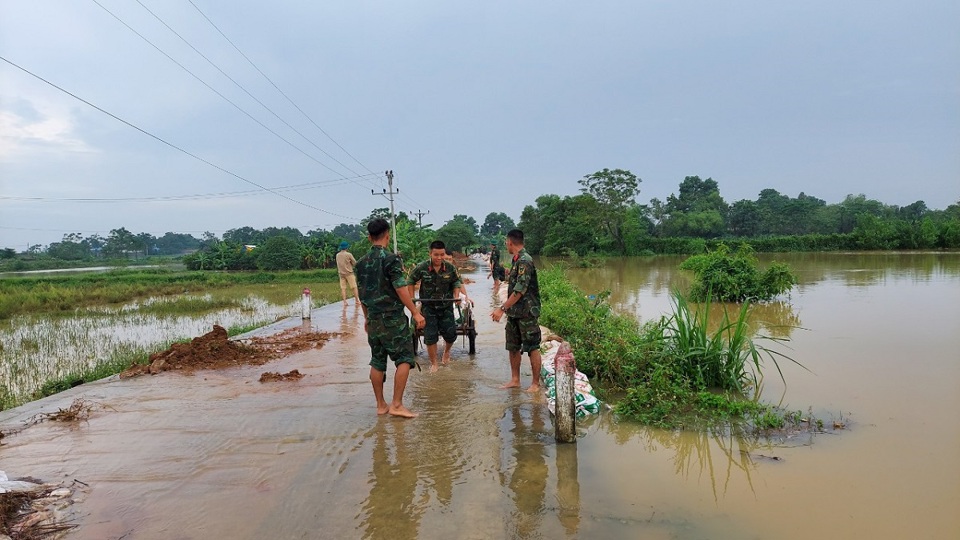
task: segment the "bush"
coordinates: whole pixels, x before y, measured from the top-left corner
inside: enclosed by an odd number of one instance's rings
[[[690,292],[691,300],[702,302],[711,299],[726,302],[742,302],[748,299],[753,300],[765,301],[790,290],[798,280],[783,263],[775,263],[762,274],[759,270],[757,261],[750,247],[743,243],[733,254],[725,244],[720,243],[715,250],[705,255],[697,255],[689,258],[681,264],[679,268],[694,271],[695,280]]]

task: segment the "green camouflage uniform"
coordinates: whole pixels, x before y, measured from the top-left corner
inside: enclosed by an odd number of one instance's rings
[[[386,371],[386,363],[389,356],[398,367],[402,363],[415,364],[412,345],[412,335],[402,302],[396,289],[407,286],[400,258],[380,246],[374,246],[356,263],[355,270],[360,300],[366,309],[368,341],[371,348],[371,366],[380,371]]]
[[[429,260],[417,265],[410,274],[407,283],[411,285],[421,282],[419,299],[435,300],[440,299],[452,299],[454,290],[462,286],[462,281],[455,266],[443,260],[439,273],[434,271]],[[425,345],[432,345],[438,343],[440,335],[448,344],[456,340],[456,325],[454,319],[452,302],[422,302],[421,311],[427,321],[423,331]]]
[[[492,265],[492,274],[494,278],[499,281],[504,281],[506,276],[505,274],[505,270],[501,263],[501,257],[499,249],[495,246],[491,249],[490,256],[490,261]]]
[[[540,304],[539,287],[536,270],[532,257],[522,248],[514,258],[508,281],[508,299],[515,292],[522,293],[521,299],[511,306],[505,313],[507,317],[506,334],[506,350],[511,351],[529,352],[539,348],[541,340],[541,333],[539,325]]]

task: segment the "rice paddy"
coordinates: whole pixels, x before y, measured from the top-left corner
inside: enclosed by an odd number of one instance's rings
[[[217,323],[235,334],[300,313],[300,283],[250,284],[215,289],[209,292],[183,293],[170,296],[155,296],[118,303],[78,307],[69,312],[18,314],[0,323],[0,409],[5,409],[88,382],[115,374],[135,363],[145,362],[151,353],[166,349],[173,342],[190,339],[207,332]],[[315,305],[323,305],[340,295],[336,284],[313,285]]]

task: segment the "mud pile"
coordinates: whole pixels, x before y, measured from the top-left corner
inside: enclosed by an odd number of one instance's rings
[[[260,377],[259,382],[263,383],[267,382],[290,381],[299,380],[305,376],[296,369],[294,369],[287,373],[283,374],[276,372],[264,372]]]
[[[261,365],[271,360],[310,348],[319,348],[337,334],[325,333],[303,332],[295,328],[273,336],[249,339],[242,342],[230,340],[225,329],[216,324],[211,332],[195,338],[187,343],[175,343],[167,350],[150,355],[148,364],[132,366],[120,374],[121,378],[136,376],[148,373],[155,374],[164,371],[176,370],[191,373],[197,370],[218,369],[243,365]]]

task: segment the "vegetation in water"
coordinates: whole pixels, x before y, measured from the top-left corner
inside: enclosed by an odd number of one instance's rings
[[[757,260],[749,246],[742,244],[733,252],[722,242],[716,249],[706,254],[693,256],[687,259],[680,265],[681,269],[692,270],[696,278],[689,295],[693,301],[701,302],[713,299],[723,302],[766,301],[791,290],[798,281],[796,277],[784,263],[772,263],[763,273],[759,269]]]
[[[576,352],[578,368],[593,379],[608,394],[623,393],[616,406],[617,413],[623,417],[656,427],[673,428],[747,422],[757,429],[779,429],[785,426],[784,411],[759,401],[764,369],[772,365],[782,377],[779,361],[796,362],[775,349],[763,346],[759,341],[783,342],[785,338],[752,337],[748,324],[749,304],[744,304],[734,318],[724,314],[720,321],[709,321],[709,304],[692,309],[681,293],[674,294],[674,313],[641,325],[632,318],[614,313],[605,301],[605,293],[592,301],[569,283],[559,266],[539,271],[540,287],[543,303],[541,322],[569,341]]]

